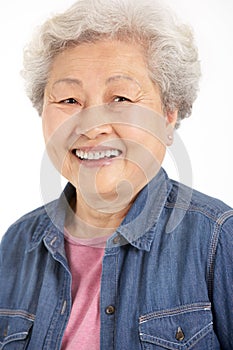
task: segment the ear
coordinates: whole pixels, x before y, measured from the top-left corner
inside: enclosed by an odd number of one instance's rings
[[[173,142],[173,138],[174,130],[177,120],[178,114],[178,110],[176,110],[172,112],[167,112],[166,117],[166,133],[167,143],[166,141],[167,146],[170,146]]]

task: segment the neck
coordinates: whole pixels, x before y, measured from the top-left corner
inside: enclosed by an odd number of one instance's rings
[[[131,205],[131,203],[126,204],[124,207],[114,207],[110,205],[106,206],[105,208],[101,207],[102,208],[87,204],[87,203],[79,193],[76,194],[76,202],[72,204],[72,212],[68,216],[66,222],[66,227],[70,234],[77,237],[82,238],[91,238],[104,236],[109,235],[114,232],[121,223],[128,212]],[[111,210],[109,209],[111,206]]]

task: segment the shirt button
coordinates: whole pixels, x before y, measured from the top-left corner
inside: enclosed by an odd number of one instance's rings
[[[113,243],[115,244],[118,244],[120,242],[120,238],[121,237],[117,236],[113,239]]]
[[[107,315],[111,315],[115,313],[115,307],[111,305],[107,306],[109,307],[106,307],[105,311]]]
[[[176,333],[176,340],[179,341],[183,341],[185,337],[185,336],[182,329],[180,328],[182,327],[178,327],[178,329]]]

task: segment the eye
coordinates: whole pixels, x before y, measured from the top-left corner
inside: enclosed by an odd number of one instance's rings
[[[74,98],[68,98],[63,100],[62,100],[58,103],[71,104],[78,104],[79,102]]]
[[[133,102],[131,100],[125,97],[121,96],[117,96],[114,98],[114,102]]]

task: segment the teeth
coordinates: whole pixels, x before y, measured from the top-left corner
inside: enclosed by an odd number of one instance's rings
[[[110,158],[119,156],[122,153],[118,150],[114,150],[98,151],[91,151],[89,152],[85,151],[85,152],[80,150],[76,150],[76,156],[81,159],[88,160],[97,160],[105,158]]]

